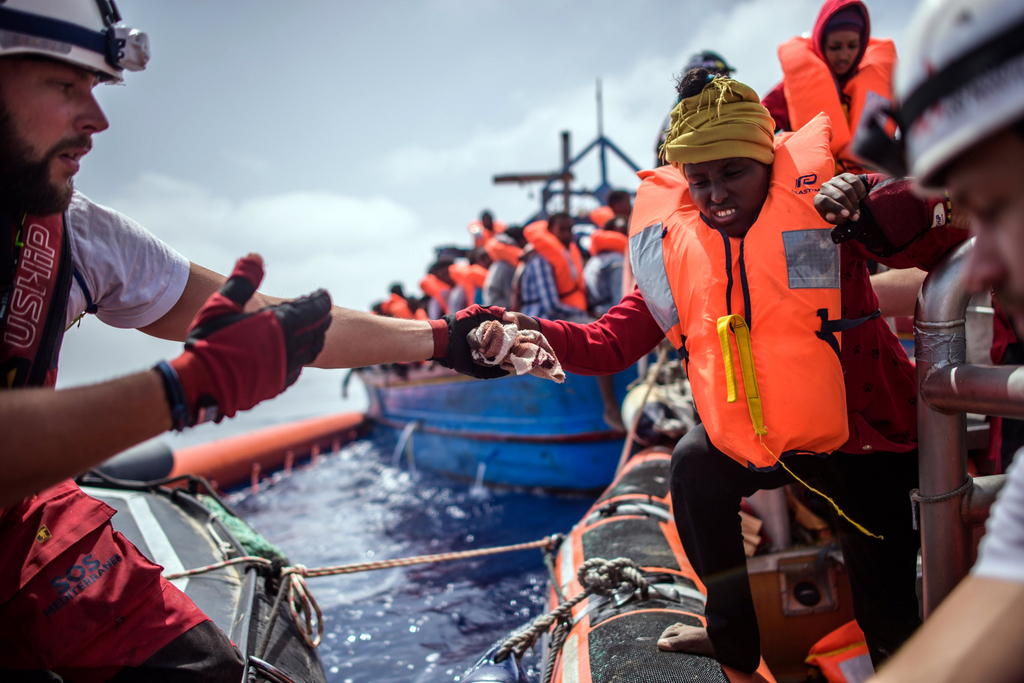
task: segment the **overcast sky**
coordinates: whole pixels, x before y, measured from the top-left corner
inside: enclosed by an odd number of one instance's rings
[[[576,151],[596,136],[594,80],[603,79],[606,134],[642,167],[651,165],[657,131],[674,101],[673,76],[695,50],[716,49],[738,70],[734,76],[764,94],[781,76],[775,47],[789,37],[811,30],[820,2],[806,0],[694,1],[446,0],[356,2],[319,0],[117,0],[126,22],[149,33],[153,56],[146,72],[126,74],[126,87],[102,86],[96,91],[111,123],[84,160],[76,185],[93,200],[131,216],[193,261],[225,273],[239,255],[258,249],[268,262],[264,291],[281,296],[296,296],[323,285],[340,305],[362,309],[384,296],[389,282],[402,279],[413,290],[439,242],[469,242],[465,226],[484,208],[515,224],[537,209],[528,188],[491,185],[494,173],[556,169],[560,160],[559,131],[571,130]],[[177,354],[179,345],[152,340],[137,332],[112,330],[91,316],[66,335],[60,377],[63,386],[110,378]],[[341,410],[336,389],[341,372],[310,372],[291,393],[240,424],[250,425],[307,412]],[[873,34],[901,41],[914,2],[871,2]],[[635,189],[635,178],[624,167],[612,165],[613,183]]]

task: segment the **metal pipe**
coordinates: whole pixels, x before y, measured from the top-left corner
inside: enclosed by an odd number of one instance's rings
[[[947,254],[925,279],[918,297],[915,319],[915,352],[918,387],[926,386],[931,375],[966,360],[965,312],[970,298],[962,283],[964,266],[973,245],[969,240]],[[961,499],[955,498],[941,503],[928,503],[921,506],[921,529],[923,576],[923,610],[926,618],[968,572],[971,559],[970,532],[961,517]],[[958,489],[967,479],[966,417],[964,413],[951,414],[938,411],[922,396],[917,402],[919,445],[920,494],[925,497],[942,495]]]
[[[925,379],[920,388],[920,394],[933,409],[949,413],[958,412],[967,412],[1019,419],[1024,419],[1024,367],[1016,366],[952,365],[936,369]]]
[[[981,525],[987,518],[992,504],[1000,491],[1006,483],[1007,475],[992,475],[994,476],[975,477],[971,488],[964,497],[961,506],[961,516],[965,525]]]

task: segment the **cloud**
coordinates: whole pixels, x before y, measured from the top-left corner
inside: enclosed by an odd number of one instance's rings
[[[439,209],[451,210],[455,205],[465,216],[485,205],[495,208],[500,216],[516,222],[536,210],[537,202],[527,199],[527,191],[507,186],[493,187],[490,176],[502,172],[539,172],[556,170],[560,162],[559,131],[572,130],[574,151],[579,151],[596,133],[595,98],[593,82],[565,90],[532,106],[513,126],[493,127],[482,114],[481,125],[452,146],[435,146],[420,142],[407,144],[389,153],[377,175],[418,203],[427,204],[446,187],[458,187],[460,203],[452,196]],[[605,133],[643,169],[653,164],[655,140],[674,101],[674,74],[687,62],[691,54],[708,48],[720,52],[737,70],[735,77],[764,95],[782,79],[775,48],[781,42],[810,30],[820,8],[820,0],[796,0],[784,3],[773,0],[752,0],[719,10],[704,5],[674,50],[653,51],[603,78]],[[875,35],[900,37],[912,7],[885,7],[875,18]],[[609,162],[611,184],[633,188],[639,183],[629,170],[615,162]],[[597,183],[597,161],[592,157],[579,166],[578,178],[592,188]]]
[[[241,153],[230,150],[221,150],[221,157],[234,166],[253,175],[263,177],[271,177],[275,170],[275,165],[270,161],[264,158],[253,155]]]
[[[236,258],[251,250],[265,255],[267,275],[263,290],[281,296],[295,296],[321,286],[329,289],[336,302],[360,309],[366,309],[372,300],[383,298],[391,281],[405,277],[414,285],[423,271],[437,236],[423,230],[419,219],[409,208],[386,196],[354,197],[328,192],[294,192],[254,197],[236,202],[216,195],[192,183],[162,175],[146,174],[110,202],[116,209],[133,218],[192,261],[223,273],[230,268]]]

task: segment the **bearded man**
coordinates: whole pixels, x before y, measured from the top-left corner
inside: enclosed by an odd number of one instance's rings
[[[190,262],[130,219],[75,192],[72,181],[95,136],[110,125],[92,94],[96,84],[122,81],[123,69],[142,71],[150,55],[145,34],[125,27],[112,0],[9,0],[0,5],[0,420],[3,429],[4,474],[0,491],[0,667],[13,671],[51,670],[71,681],[239,681],[244,663],[226,636],[182,593],[161,577],[161,570],[111,527],[112,508],[84,494],[69,478],[158,433],[234,415],[276,395],[295,382],[303,366],[346,367],[447,357],[450,340],[466,340],[464,327],[495,316],[482,311],[432,322],[386,319],[332,306],[325,291],[288,302],[256,292],[263,275],[262,259],[253,253],[239,261],[229,279]],[[151,369],[91,386],[58,391],[53,389],[64,330],[86,312],[115,327],[136,328],[156,337],[187,342],[182,355]],[[42,609],[59,597],[49,567],[65,568],[98,549],[120,553],[123,560],[55,614],[45,616]]]

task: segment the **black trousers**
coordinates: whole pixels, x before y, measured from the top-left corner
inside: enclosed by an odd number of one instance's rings
[[[226,635],[211,621],[205,621],[182,634],[158,651],[137,668],[123,668],[108,683],[239,683],[242,678],[244,663],[242,656]]]
[[[834,514],[852,591],[855,615],[866,637],[872,660],[876,667],[910,637],[919,624],[916,590],[916,559],[921,537],[913,529],[908,491],[918,486],[917,450],[906,453],[847,454],[836,452],[826,457],[799,455],[786,457],[785,464],[805,481],[831,496],[850,517],[885,540],[868,537]],[[782,467],[768,473],[747,469],[714,447],[701,424],[678,443],[672,458],[671,489],[676,524],[684,548],[692,566],[707,588],[706,615],[709,635],[719,661],[743,672],[754,672],[760,661],[759,633],[747,572],[739,515],[740,499],[762,489],[775,489],[795,481]]]

